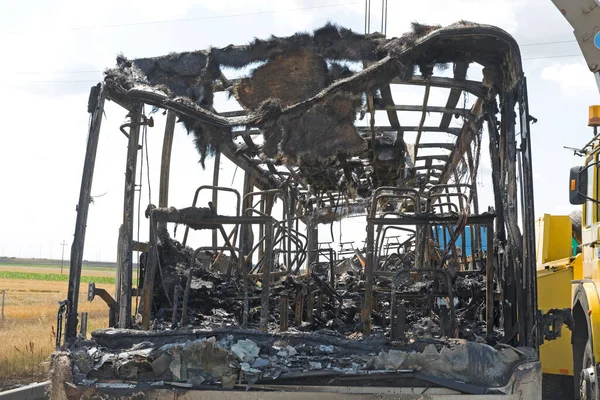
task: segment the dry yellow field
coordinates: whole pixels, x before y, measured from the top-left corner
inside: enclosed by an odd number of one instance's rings
[[[44,379],[47,372],[49,355],[55,348],[58,302],[67,298],[67,282],[21,280],[17,279],[0,279],[0,289],[6,290],[5,309],[5,319],[0,321],[0,390],[14,382],[34,381]],[[108,326],[108,308],[102,300],[97,298],[91,303],[87,301],[87,284],[81,284],[79,302],[79,312],[89,312],[88,334],[95,329]],[[114,285],[101,285],[96,286],[107,289],[110,293],[114,293]],[[44,268],[45,273],[49,270]],[[87,270],[83,272],[88,274]]]
[[[66,297],[67,291],[67,282],[49,281],[28,280],[22,279],[8,279],[0,278],[0,290],[5,289],[9,291],[41,293],[55,293],[59,294],[63,301]],[[114,285],[106,285],[96,284],[96,286],[105,288],[111,292],[114,292]],[[87,283],[81,283],[80,291],[83,293],[87,293]]]

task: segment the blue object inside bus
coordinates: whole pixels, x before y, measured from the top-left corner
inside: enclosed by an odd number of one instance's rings
[[[454,227],[442,226],[434,227],[433,237],[438,243],[441,249],[444,251],[451,238],[451,229],[453,232]],[[471,227],[465,227],[464,234],[458,237],[455,246],[463,248],[462,237],[464,236],[465,240],[463,252],[467,257],[472,255]],[[480,231],[482,251],[487,251],[487,231],[486,227],[479,227]],[[473,233],[477,232],[473,228]]]

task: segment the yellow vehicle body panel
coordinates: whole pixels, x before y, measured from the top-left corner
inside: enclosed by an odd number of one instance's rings
[[[553,308],[563,309],[571,307],[572,299],[571,282],[573,278],[573,269],[570,265],[571,259],[568,258],[555,262],[543,269],[538,269],[537,275],[538,283],[538,307],[544,313]],[[540,347],[540,359],[542,366],[542,372],[548,374],[573,375],[573,361],[571,339],[571,332],[567,327],[563,325],[561,335],[558,339],[544,342]]]
[[[577,255],[572,263],[573,271],[573,280],[579,280],[583,279],[583,257],[581,253]]]
[[[572,228],[571,221],[569,216],[545,214],[536,220],[536,254],[537,270],[545,269],[546,263],[567,258],[572,255],[572,245],[571,241],[572,235]]]

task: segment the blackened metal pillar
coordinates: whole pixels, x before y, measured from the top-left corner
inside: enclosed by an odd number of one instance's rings
[[[148,254],[142,292],[141,308],[142,310],[142,325],[143,329],[149,329],[151,313],[154,284],[158,259],[157,248],[157,232],[166,227],[166,222],[163,221],[155,222],[150,215],[149,231]],[[159,207],[168,207],[169,184],[170,164],[173,138],[176,119],[176,114],[172,111],[168,111],[162,150],[159,195]]]
[[[376,261],[374,251],[374,243],[375,237],[374,232],[375,228],[373,222],[367,219],[367,232],[365,276],[365,292],[364,303],[362,312],[363,332],[365,337],[370,335],[372,327],[373,293],[374,271],[374,265]]]
[[[242,326],[247,328],[248,320],[249,307],[248,280],[248,263],[245,258],[247,254],[249,254],[252,248],[252,226],[246,224],[242,224],[239,240],[240,254],[239,265],[240,271],[237,272],[242,275],[243,283],[243,317]],[[241,215],[249,215],[246,211],[247,209],[252,207],[251,197],[247,197],[248,194],[252,192],[252,186],[251,171],[245,171],[243,189],[243,197]]]
[[[68,308],[65,335],[65,342],[69,343],[77,337],[78,313],[78,300],[80,288],[81,271],[89,205],[91,201],[91,192],[95,162],[106,94],[105,88],[101,83],[91,88],[88,104],[88,111],[91,115],[89,129],[79,200],[77,207],[76,225],[73,242],[71,249],[68,294]]]
[[[535,222],[533,174],[532,168],[530,118],[528,105],[527,80],[523,75],[519,99],[519,105],[521,136],[520,156],[522,157],[521,169],[521,177],[523,205],[522,209],[523,231],[523,243],[524,255],[523,262],[525,273],[525,290],[527,294],[527,310],[538,310],[537,289],[536,259],[535,246]],[[534,347],[537,349],[540,344],[536,335],[528,335],[526,345]],[[536,323],[535,316],[530,313],[527,324],[528,332],[533,332]]]
[[[123,225],[124,240],[121,251],[122,270],[120,276],[121,289],[119,303],[119,311],[118,328],[129,328],[131,324],[132,273],[133,269],[133,237],[134,223],[135,185],[137,158],[139,147],[139,136],[140,124],[142,116],[142,104],[136,104],[131,111],[129,136],[125,177]]]
[[[217,150],[215,154],[214,162],[213,179],[213,186],[218,188],[219,184],[220,160],[221,153]],[[218,245],[218,230],[213,228],[212,233],[212,245],[216,255],[216,249]],[[213,189],[212,194],[212,202],[216,212],[218,209],[218,191]]]
[[[159,207],[168,207],[169,182],[170,172],[170,165],[175,124],[176,120],[176,115],[174,111],[168,110],[167,117],[163,142],[161,162],[160,180],[159,187]],[[158,223],[159,230],[165,227],[167,223],[161,222]]]
[[[306,268],[309,269],[310,265],[318,260],[318,225],[316,221],[309,215],[306,221],[307,221],[307,263]]]
[[[268,326],[270,311],[270,304],[269,300],[270,292],[270,274],[273,267],[273,221],[271,220],[265,225],[265,253],[262,284],[261,297],[261,307],[260,326],[260,330],[264,332],[268,332]]]

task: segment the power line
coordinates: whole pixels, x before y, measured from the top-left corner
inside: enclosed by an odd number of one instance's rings
[[[9,72],[14,74],[21,75],[52,74],[74,74],[97,73],[102,73],[104,70],[74,70],[70,71],[15,71]],[[262,12],[243,14],[233,14],[220,16],[193,18],[178,20],[171,20],[148,22],[139,24],[146,24],[194,20],[199,19],[224,18],[234,16],[253,15],[263,13],[274,13],[278,11],[266,11]],[[576,42],[576,40],[564,40],[560,41],[540,42],[521,44],[518,47],[525,47],[572,43]],[[558,58],[577,57],[583,56],[580,54],[574,54],[572,55],[559,55],[551,56],[529,57],[523,58],[523,60],[532,60]],[[307,7],[292,9],[288,10],[301,10],[319,8],[332,7],[346,5],[359,4],[358,0],[357,2],[345,3],[320,6]],[[53,80],[47,81],[42,80],[38,81],[21,81],[21,83],[63,82]],[[64,82],[76,82],[89,83],[95,81],[77,81],[69,80]],[[105,27],[122,26],[127,26],[125,25],[108,25]],[[79,28],[66,28],[69,29],[81,29]]]
[[[71,71],[14,71],[9,73],[20,75],[53,74],[73,74],[96,73],[104,72],[101,70],[73,70]],[[98,83],[94,80],[27,80],[25,81],[17,81],[14,83]],[[566,55],[554,55],[550,56],[528,57],[523,58],[522,61],[561,58],[582,57],[582,54],[568,54]],[[573,39],[568,41],[564,41],[544,42],[524,44],[520,45],[520,47],[531,46],[576,42]],[[329,6],[320,6],[311,8],[320,8],[327,7]],[[347,4],[355,4],[353,3],[344,3]]]
[[[563,55],[545,56],[535,57],[523,58],[523,61],[530,60],[550,59],[556,58],[560,58],[579,57],[583,57],[583,55],[581,54],[574,54],[570,55]]]
[[[17,84],[26,83],[98,83],[98,80],[28,80],[26,81],[13,81]],[[535,60],[551,59],[560,58],[583,57],[582,54],[571,54],[569,55],[559,55],[549,56],[531,57],[523,58],[522,61]],[[71,73],[77,71],[72,71],[70,72],[63,72],[66,73]],[[41,73],[45,73],[47,72],[38,72]],[[94,71],[97,72],[102,72],[100,71]],[[53,72],[48,72],[49,73]]]
[[[563,44],[566,43],[571,43],[578,42],[575,40],[563,40],[561,41],[539,42],[529,43],[523,44],[519,44],[519,48],[520,47],[539,46],[544,45]]]
[[[98,70],[74,70],[72,71],[15,71],[11,73],[18,74],[65,74],[84,73],[99,73],[104,71]]]
[[[126,23],[118,24],[111,24],[92,26],[74,27],[70,27],[59,29],[57,30],[77,30],[100,29],[146,25],[180,22],[186,22],[206,20],[258,15],[271,14],[283,11],[295,11],[319,9],[337,7],[358,4],[362,1],[355,1],[353,2],[339,3],[333,4],[313,6],[276,10],[260,11],[247,13],[229,14],[201,17],[175,19],[167,20],[161,20],[141,22]],[[21,31],[14,31],[12,32],[0,32],[0,35],[7,34],[18,34],[23,32]]]
[[[14,81],[12,82],[16,84],[27,83],[97,83],[100,81],[98,80],[30,80],[26,81]]]
[[[100,70],[74,70],[72,71],[15,71],[9,72],[15,74],[24,75],[31,74],[29,75],[42,74],[67,74],[90,73],[100,73],[104,71]],[[18,81],[15,83],[37,83],[60,82],[71,82],[94,83],[98,81],[86,80],[28,80],[26,81]],[[550,56],[528,57],[523,58],[523,61],[528,60],[550,59],[557,58],[582,57],[582,54],[569,54],[567,55],[554,55]]]

